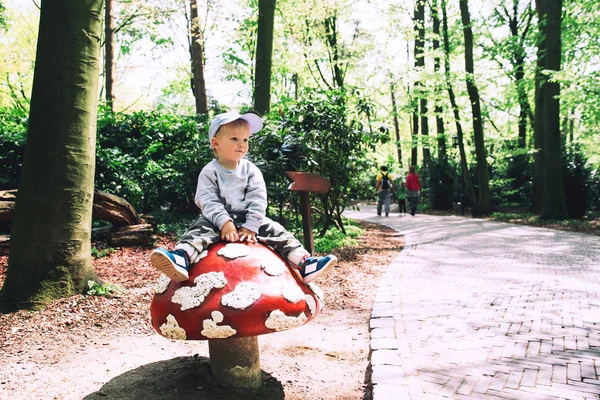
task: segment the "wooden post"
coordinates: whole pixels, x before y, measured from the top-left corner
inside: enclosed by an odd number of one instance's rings
[[[302,218],[304,238],[304,245],[306,249],[310,254],[314,254],[314,239],[312,231],[312,220],[309,195],[311,193],[325,194],[329,191],[331,186],[328,180],[316,174],[312,174],[301,172],[288,172],[285,173],[292,181],[287,190],[300,193],[300,206]]]

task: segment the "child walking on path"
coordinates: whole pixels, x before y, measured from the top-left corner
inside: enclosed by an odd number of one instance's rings
[[[406,200],[407,190],[404,182],[401,182],[397,192],[397,196],[399,207],[399,213],[404,215],[407,213],[406,208]]]
[[[320,275],[328,268],[337,264],[337,258],[333,255],[322,257],[311,257],[298,240],[280,224],[266,217],[267,197],[266,186],[261,172],[254,164],[244,158],[249,148],[248,137],[262,129],[262,121],[258,115],[251,113],[241,115],[235,111],[216,115],[209,128],[208,135],[215,158],[203,168],[199,175],[195,201],[201,211],[201,215],[180,238],[174,250],[170,251],[162,248],[155,249],[150,256],[151,265],[175,281],[186,281],[189,277],[189,266],[199,261],[201,253],[211,245],[222,240],[229,242],[247,241],[255,243],[257,240],[270,246],[280,255],[287,260],[304,283],[309,283]]]

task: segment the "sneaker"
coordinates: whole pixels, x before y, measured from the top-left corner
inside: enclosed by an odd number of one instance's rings
[[[309,283],[318,277],[326,271],[329,267],[337,265],[337,257],[333,255],[328,255],[324,257],[309,257],[305,259],[300,267],[297,271],[305,284]]]
[[[162,248],[157,248],[151,253],[150,258],[151,265],[156,269],[168,276],[172,280],[180,282],[189,279],[188,268],[189,270],[189,264],[187,254],[182,250],[175,250],[171,252]]]

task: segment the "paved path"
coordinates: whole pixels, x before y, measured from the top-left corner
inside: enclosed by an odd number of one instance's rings
[[[380,280],[371,318],[372,378],[375,400],[436,399],[600,399],[600,242],[600,237],[467,218],[420,215],[400,217],[395,212],[388,218],[376,216],[374,206],[365,206],[358,212],[346,212],[347,217],[385,224],[404,234],[406,243],[404,250],[392,262]]]

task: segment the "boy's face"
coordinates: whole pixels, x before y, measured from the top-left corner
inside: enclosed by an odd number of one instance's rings
[[[250,131],[248,126],[231,127],[224,124],[217,133],[211,140],[211,144],[218,154],[218,162],[224,166],[231,169],[235,168],[241,159],[247,154],[249,147],[249,142]]]

